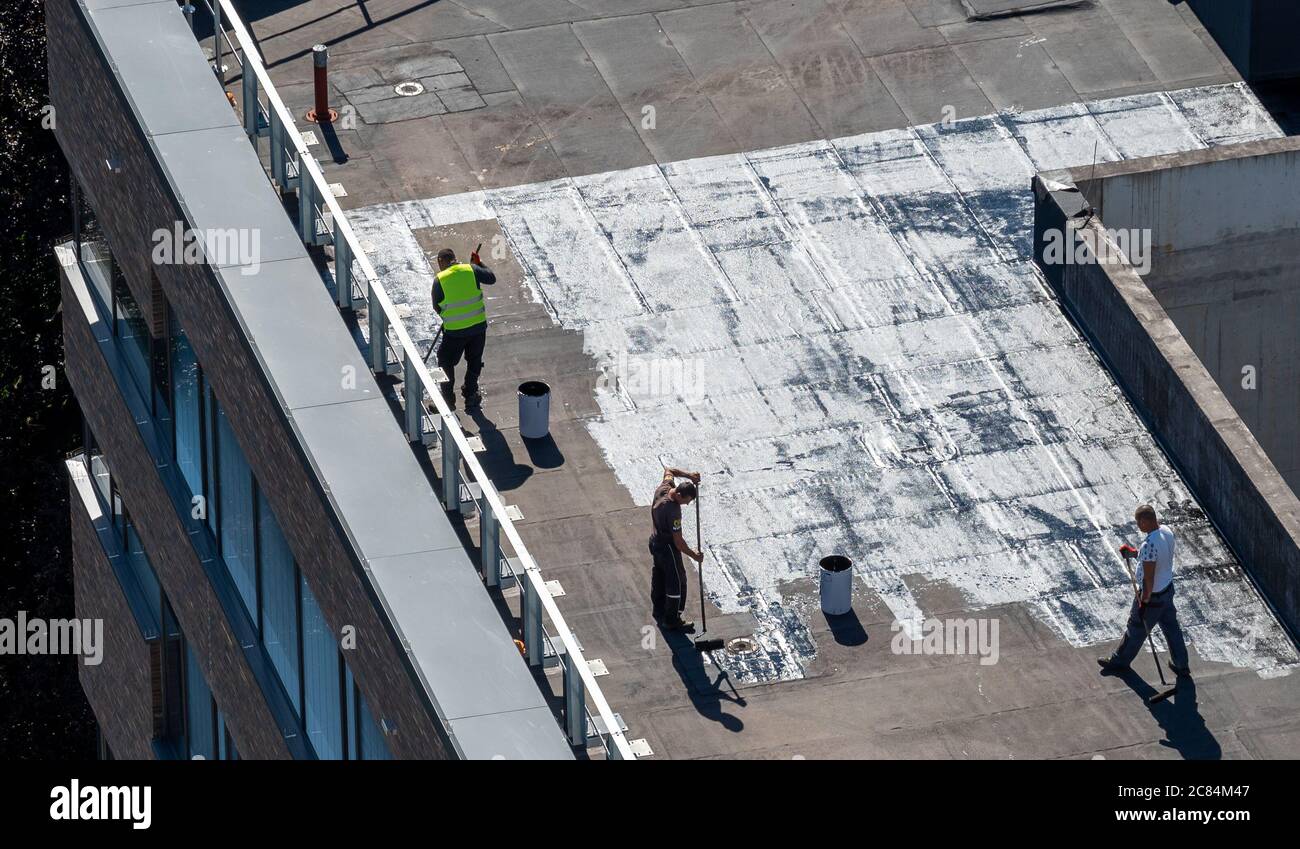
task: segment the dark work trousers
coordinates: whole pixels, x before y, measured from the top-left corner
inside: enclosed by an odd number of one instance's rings
[[[687,576],[681,552],[670,542],[666,544],[660,543],[652,536],[649,543],[649,549],[653,559],[651,590],[652,609],[655,616],[671,621],[680,620],[685,609],[687,594]]]
[[[463,354],[466,360],[466,372],[461,394],[468,400],[478,393],[478,382],[483,366],[483,356],[486,338],[486,328],[482,331],[471,335],[459,335],[445,334],[439,348],[437,358],[438,365],[448,379],[446,394],[451,396],[455,381],[454,369],[460,362]]]
[[[1123,641],[1112,657],[1112,663],[1122,666],[1128,666],[1143,648],[1147,632],[1159,625],[1169,649],[1171,663],[1185,670],[1188,666],[1188,654],[1183,634],[1177,620],[1174,602],[1174,587],[1171,583],[1166,589],[1159,593],[1153,593],[1148,604],[1142,607],[1134,600]]]

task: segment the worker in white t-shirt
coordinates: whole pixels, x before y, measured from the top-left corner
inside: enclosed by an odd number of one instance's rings
[[[1097,659],[1105,674],[1126,671],[1146,640],[1149,631],[1159,625],[1170,652],[1169,668],[1181,676],[1190,675],[1188,655],[1184,638],[1177,620],[1174,603],[1173,566],[1175,539],[1171,531],[1160,525],[1156,512],[1151,505],[1142,505],[1135,511],[1135,520],[1140,530],[1147,535],[1140,549],[1136,551],[1125,544],[1120,553],[1126,558],[1137,558],[1137,595],[1132,606],[1124,640],[1111,656]]]

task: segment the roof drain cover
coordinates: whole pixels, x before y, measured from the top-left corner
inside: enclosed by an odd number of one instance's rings
[[[757,646],[753,639],[749,637],[739,637],[731,640],[726,644],[726,651],[732,655],[740,655],[752,653],[757,650]]]
[[[408,81],[397,84],[394,88],[395,93],[400,96],[407,97],[416,96],[425,92],[425,88],[419,81]]]

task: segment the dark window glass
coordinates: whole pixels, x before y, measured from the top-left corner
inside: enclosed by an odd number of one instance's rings
[[[207,685],[198,659],[191,647],[186,645],[186,690],[188,746],[187,754],[189,758],[201,757],[210,760],[215,759],[217,755],[214,745],[216,739],[212,693]]]
[[[391,757],[381,729],[365,699],[358,689],[356,697],[359,731],[359,749],[357,757],[362,760],[389,760]]]
[[[308,738],[319,759],[343,759],[344,751],[342,735],[340,661],[338,644],[327,624],[304,577],[301,581],[305,706],[305,722]]]
[[[111,253],[96,215],[87,197],[78,184],[74,185],[74,238],[78,258],[83,274],[90,285],[91,292],[96,298],[101,315],[108,316],[113,302],[112,291],[114,274]]]
[[[297,606],[298,579],[292,554],[276,520],[260,490],[258,496],[258,515],[262,615],[262,639],[269,656],[285,686],[295,710],[301,715],[300,693],[298,685],[300,664]]]
[[[224,412],[217,407],[217,468],[219,512],[219,544],[222,557],[251,617],[255,623],[258,614],[256,568],[254,557],[254,499],[252,475]]]
[[[185,334],[172,319],[170,341],[171,407],[173,412],[175,456],[177,465],[189,486],[192,495],[203,494],[203,485],[201,384],[197,362]]]
[[[205,455],[204,464],[204,491],[206,506],[206,515],[209,528],[215,537],[218,531],[219,519],[219,504],[216,468],[216,416],[217,404],[206,377],[200,373],[201,379],[200,389],[203,438]]]
[[[161,680],[156,687],[156,692],[161,698],[159,717],[161,721],[160,736],[177,752],[183,752],[185,722],[184,709],[184,660],[185,650],[184,639],[169,603],[165,596],[161,599],[163,631],[161,642]]]
[[[113,277],[114,293],[114,334],[123,344],[119,346],[136,387],[146,402],[152,404],[153,392],[151,377],[152,367],[149,329],[142,310],[131,293],[124,278],[116,270]]]
[[[126,525],[125,546],[127,564],[144,598],[148,600],[153,609],[157,609],[161,595],[161,588],[144,551],[143,545],[133,524],[128,520]]]

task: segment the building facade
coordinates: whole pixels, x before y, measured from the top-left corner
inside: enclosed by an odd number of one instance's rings
[[[324,255],[300,237],[192,32],[174,0],[48,0],[49,84],[56,134],[74,180],[73,240],[59,248],[67,374],[84,416],[84,448],[68,461],[77,617],[104,620],[104,662],[80,668],[82,684],[99,722],[103,754],[117,758],[374,759],[397,758],[572,757],[572,751],[482,583],[324,281]]]

